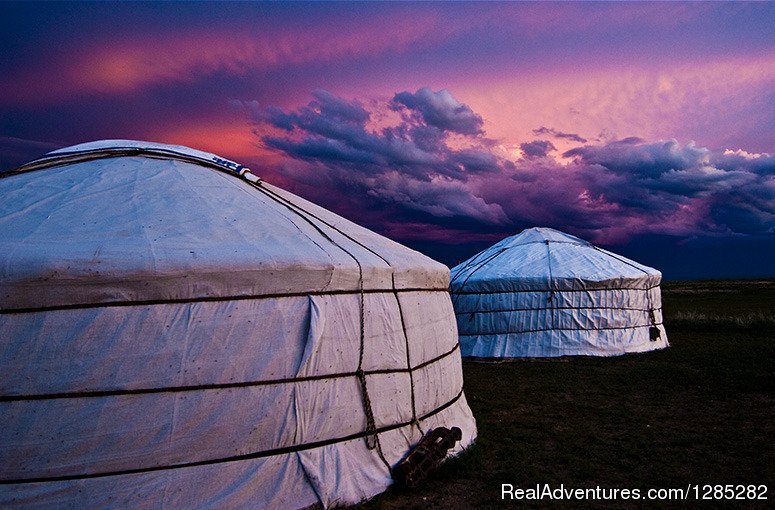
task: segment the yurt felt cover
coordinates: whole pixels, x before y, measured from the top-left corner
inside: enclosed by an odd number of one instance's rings
[[[446,267],[283,190],[261,181],[234,162],[183,147],[120,140],[96,142],[64,149],[0,179],[0,414],[0,507],[301,508],[320,502],[324,507],[357,502],[381,492],[391,483],[389,470],[430,428],[456,425],[464,431],[455,453],[475,439],[476,427],[462,390],[462,372]]]
[[[450,286],[457,320],[463,356],[485,358],[550,357],[568,355],[608,356],[659,349],[669,346],[662,321],[660,284],[662,275],[659,271],[597,247],[579,238],[548,228],[532,228],[503,240],[452,269]]]

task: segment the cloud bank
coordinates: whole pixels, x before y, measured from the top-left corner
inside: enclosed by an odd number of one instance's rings
[[[289,111],[271,106],[249,105],[263,146],[294,160],[283,170],[318,200],[327,205],[346,202],[360,208],[379,207],[405,220],[407,225],[422,222],[455,230],[457,239],[489,232],[507,233],[531,225],[548,225],[568,230],[598,243],[623,242],[641,234],[661,234],[681,236],[775,233],[775,156],[735,150],[715,150],[673,140],[648,141],[633,137],[591,144],[577,135],[559,132],[549,127],[536,128],[533,133],[571,140],[579,144],[559,155],[551,141],[538,139],[520,143],[518,152],[509,150],[485,134],[483,118],[448,92],[422,88],[414,92],[402,91],[383,101],[344,99],[322,90],[315,91],[309,105]],[[393,225],[391,232],[397,237],[413,235]]]

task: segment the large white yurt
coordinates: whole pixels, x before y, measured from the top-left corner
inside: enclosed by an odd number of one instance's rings
[[[232,161],[183,147],[131,141],[101,141],[58,150],[0,179],[0,507],[113,508],[295,508],[355,503],[383,491],[391,482],[390,470],[423,435],[438,426],[461,428],[463,437],[451,454],[472,443],[477,430],[463,393],[460,352],[445,266],[265,182]]]
[[[659,271],[597,247],[579,238],[548,228],[531,228],[503,240],[452,269],[450,288],[458,324],[462,356],[466,357],[489,358],[553,357],[570,355],[611,356],[664,348],[668,343],[662,319],[660,283],[662,275]]]

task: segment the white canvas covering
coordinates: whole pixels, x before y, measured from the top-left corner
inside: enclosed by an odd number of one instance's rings
[[[464,357],[489,358],[550,357],[570,355],[609,356],[660,349],[669,346],[662,321],[660,284],[661,272],[599,248],[579,238],[548,228],[532,228],[503,240],[452,269],[450,287],[459,329],[461,352]]]
[[[462,374],[453,309],[447,292],[448,270],[442,265],[257,178],[232,161],[182,147],[129,141],[102,141],[63,149],[0,179],[0,369],[0,507],[116,508],[301,508],[320,502],[324,507],[357,502],[383,491],[391,482],[389,470],[430,428],[460,426],[464,435],[455,452],[473,442],[477,428],[462,391]]]

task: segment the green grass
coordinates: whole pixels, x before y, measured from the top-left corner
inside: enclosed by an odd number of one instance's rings
[[[579,358],[492,364],[464,363],[465,391],[478,424],[479,436],[474,446],[457,458],[447,462],[425,485],[413,491],[393,489],[362,506],[384,510],[396,508],[503,507],[500,494],[501,482],[525,489],[538,483],[569,487],[669,488],[697,484],[767,484],[772,498],[775,477],[775,282],[669,282],[663,287],[665,319],[671,347],[662,351],[611,358]]]
[[[667,282],[662,284],[664,312],[667,320],[673,322],[681,319],[681,314],[699,314],[711,317],[743,317],[749,315],[763,315],[772,318],[775,314],[775,280],[725,281]]]

